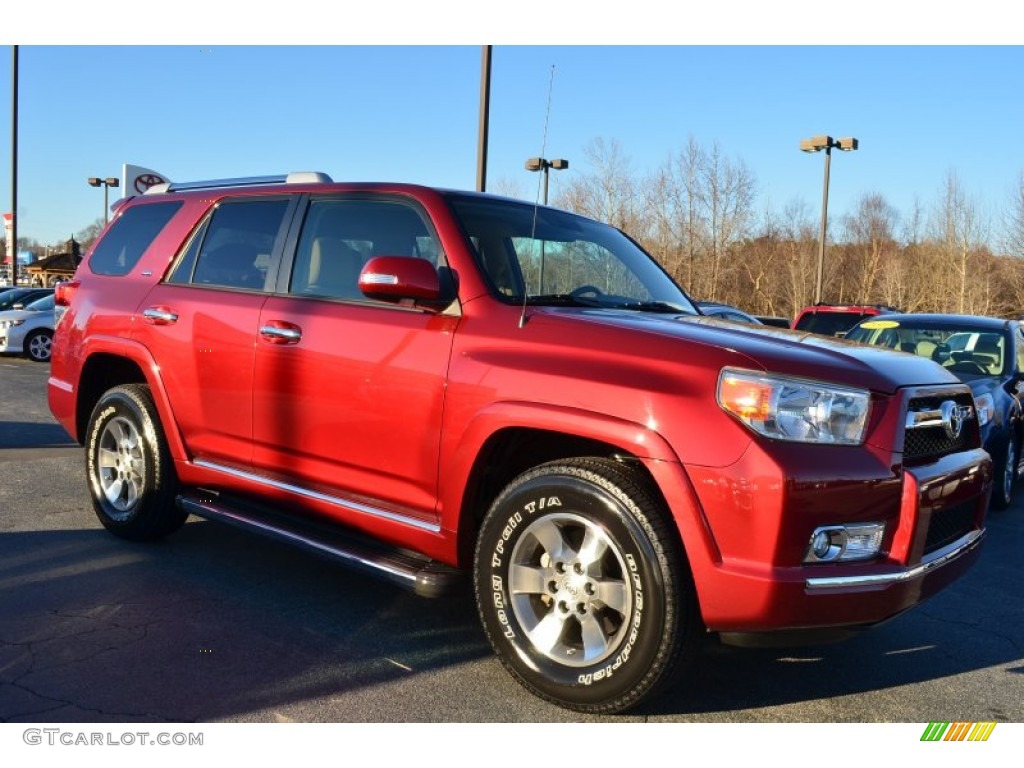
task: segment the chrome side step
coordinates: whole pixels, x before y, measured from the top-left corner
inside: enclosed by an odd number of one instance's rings
[[[465,572],[408,551],[391,548],[360,534],[301,520],[217,494],[197,490],[179,495],[176,500],[182,510],[208,520],[224,523],[295,545],[313,553],[391,582],[425,597],[440,597],[461,589],[467,581]]]

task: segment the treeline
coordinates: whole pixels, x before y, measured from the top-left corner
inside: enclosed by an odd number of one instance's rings
[[[650,176],[636,177],[618,142],[597,139],[587,148],[587,171],[574,170],[570,179],[559,178],[560,188],[551,203],[615,224],[641,242],[694,298],[727,302],[754,314],[793,317],[798,310],[814,302],[821,212],[796,202],[778,213],[757,210],[756,178],[741,161],[725,157],[717,145],[707,148],[693,140]],[[949,173],[934,201],[903,216],[878,192],[863,195],[852,212],[840,216],[830,211],[822,297],[828,303],[883,303],[913,312],[949,312],[1014,317],[1024,314],[1024,176],[1002,215],[983,213],[955,173]]]

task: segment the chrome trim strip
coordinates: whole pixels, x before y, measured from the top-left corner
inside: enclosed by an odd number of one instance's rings
[[[883,586],[916,579],[958,558],[979,544],[980,540],[984,535],[984,530],[976,530],[932,554],[929,559],[913,567],[889,573],[857,576],[807,578],[804,586],[809,590],[849,589],[850,588]]]
[[[224,466],[208,461],[200,459],[191,463],[195,466],[219,472],[252,482],[267,486],[357,512],[373,516],[433,533],[439,533],[441,529],[439,524],[426,522],[367,505],[303,488],[252,473]]]
[[[69,382],[54,377],[50,377],[48,380],[49,385],[69,393],[74,393],[74,386]]]
[[[940,409],[930,409],[919,411],[908,411],[905,426],[908,430],[912,429],[939,426],[943,425],[942,413]]]
[[[189,497],[186,504],[199,507],[205,512],[201,516],[209,516],[214,518],[232,520],[245,527],[271,533],[275,537],[308,547],[318,551],[327,553],[337,558],[355,562],[367,567],[384,572],[415,584],[416,574],[383,565],[380,562],[357,556],[345,550],[329,546],[317,540],[237,514],[217,505],[210,505]],[[193,513],[198,514],[194,509],[190,509]]]

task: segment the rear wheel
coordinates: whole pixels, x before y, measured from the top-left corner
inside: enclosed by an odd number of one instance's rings
[[[484,628],[502,663],[519,682],[536,695],[577,711],[608,714],[630,708],[656,692],[671,678],[681,658],[692,649],[699,627],[694,591],[685,558],[664,511],[639,474],[624,465],[603,459],[572,459],[539,466],[514,480],[493,504],[484,521],[478,541],[475,568],[476,596]]]
[[[94,509],[101,523],[114,534],[130,540],[152,540],[171,533],[184,523],[187,514],[178,509],[175,503],[177,480],[160,424],[148,387],[141,385],[125,385],[110,390],[104,394],[94,409],[88,425],[86,458],[87,472]]]
[[[39,329],[30,333],[26,338],[24,345],[24,354],[35,362],[46,362],[50,360],[51,356],[53,335],[51,331],[44,329]]]

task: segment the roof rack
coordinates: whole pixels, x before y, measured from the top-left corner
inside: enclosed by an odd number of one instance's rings
[[[149,187],[144,194],[156,194],[180,191],[216,188],[234,188],[275,184],[298,184],[333,183],[332,179],[327,173],[306,171],[290,172],[286,175],[260,176],[233,178],[201,181],[160,183]]]

